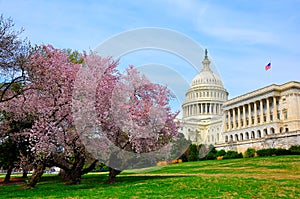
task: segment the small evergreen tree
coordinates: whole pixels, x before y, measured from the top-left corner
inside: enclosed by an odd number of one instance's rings
[[[189,150],[188,162],[189,161],[196,161],[198,160],[199,150],[196,144],[191,144]]]

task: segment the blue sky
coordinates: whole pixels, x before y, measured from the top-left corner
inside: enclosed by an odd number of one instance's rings
[[[210,57],[225,86],[229,93],[231,98],[273,83],[278,84],[293,80],[300,81],[299,70],[300,50],[300,0],[231,0],[227,1],[219,0],[136,0],[87,0],[83,1],[75,0],[71,1],[61,0],[26,0],[22,1],[10,0],[0,0],[0,12],[6,17],[12,17],[17,27],[23,27],[26,31],[22,34],[35,44],[51,44],[59,48],[69,48],[81,51],[85,50],[94,49],[101,43],[117,34],[138,28],[149,27],[165,28],[185,35],[203,47],[208,49]],[[188,83],[199,72],[191,67],[187,68],[188,63],[169,53],[153,50],[143,50],[145,51],[131,53],[121,58],[121,65],[133,64],[137,66],[155,63],[169,66],[183,75]],[[272,65],[272,70],[265,71],[264,67],[271,59]],[[161,72],[165,78],[173,79],[172,75],[167,72]],[[203,54],[199,54],[201,61]]]

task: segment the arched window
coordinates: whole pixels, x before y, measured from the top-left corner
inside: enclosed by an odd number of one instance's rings
[[[259,129],[257,132],[257,137],[260,138],[261,138],[261,131]]]
[[[243,133],[240,133],[240,139],[241,141],[245,138],[243,138]]]
[[[255,137],[255,132],[253,130],[251,133],[251,139],[254,139]]]
[[[284,132],[283,131],[283,127],[280,127],[280,133]]]
[[[233,135],[230,135],[230,142],[234,141],[233,140]]]
[[[264,136],[267,136],[268,135],[267,130],[267,129],[262,130],[264,131]]]
[[[275,134],[275,129],[272,127],[270,130],[271,134]]]
[[[285,132],[288,132],[290,130],[287,128],[285,128]]]
[[[249,138],[249,133],[247,131],[245,135],[246,135],[246,140],[250,139]]]
[[[239,135],[235,134],[235,141],[239,141],[238,136]]]
[[[225,142],[228,142],[228,136],[225,136]]]

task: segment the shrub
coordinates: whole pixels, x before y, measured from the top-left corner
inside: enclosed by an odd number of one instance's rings
[[[214,146],[212,145],[207,146],[209,147],[203,146],[201,146],[199,154],[199,159],[202,160],[212,160],[216,159],[217,155],[217,151],[218,152]],[[202,156],[205,155],[204,157]]]
[[[217,156],[215,155],[217,154],[211,151],[205,156],[206,161],[207,160],[212,160],[216,159]]]
[[[281,155],[288,155],[293,154],[291,150],[290,149],[286,150],[288,149],[279,148],[275,149],[276,148],[269,148],[265,149],[262,149],[257,151],[257,155],[260,156],[266,156]]]
[[[189,148],[189,152],[188,161],[197,161],[198,159],[199,149],[198,151],[197,145],[193,144],[191,144]]]
[[[245,153],[245,157],[247,158],[251,157],[255,157],[256,150],[253,148],[248,148]]]
[[[286,149],[280,148],[279,148],[275,150],[275,154],[278,155],[290,155],[291,153],[291,151]]]
[[[228,159],[239,158],[243,158],[243,157],[242,153],[239,153],[235,151],[227,151],[225,155],[224,154],[223,159]]]
[[[292,155],[300,155],[300,145],[294,145],[289,148],[289,149]]]
[[[264,149],[258,150],[256,152],[258,156],[260,156],[264,157],[265,156],[269,156],[276,155],[275,151],[277,150],[274,148],[266,148],[268,149]]]
[[[225,150],[219,150],[221,151],[217,151],[216,155],[217,157],[222,156],[223,156],[227,153],[226,152]]]

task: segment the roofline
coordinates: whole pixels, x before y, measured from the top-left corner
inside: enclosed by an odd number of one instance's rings
[[[300,89],[300,82],[296,81],[290,81],[280,85],[276,84],[272,84],[264,87],[244,94],[233,98],[228,100],[223,104],[226,106],[230,104],[236,103],[238,101],[249,99],[253,97],[258,95],[258,94],[275,91],[283,91],[287,89],[288,88],[295,87]]]

